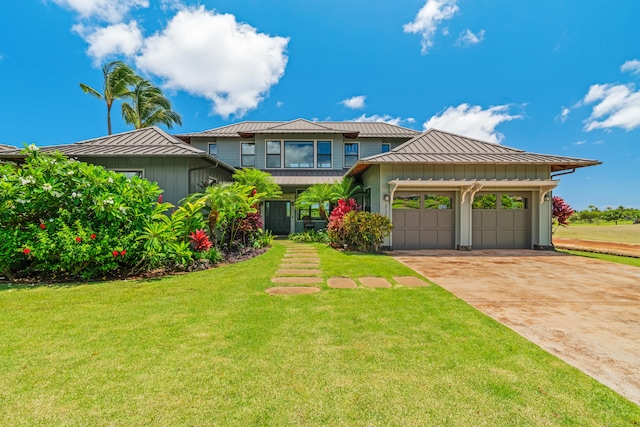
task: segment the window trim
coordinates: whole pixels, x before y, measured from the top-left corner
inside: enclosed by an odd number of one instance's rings
[[[124,174],[124,173],[129,172],[140,173],[139,177],[144,179],[145,177],[145,169],[141,168],[109,168],[108,170]]]
[[[354,165],[348,166],[346,161],[347,157],[353,157],[353,155],[347,155],[346,150],[346,146],[349,145],[356,145],[357,147],[357,153],[356,158],[354,164],[360,159],[360,144],[359,140],[354,142],[344,142],[343,145],[343,168],[347,169],[352,167]]]
[[[391,144],[389,143],[382,143],[381,146],[382,146],[381,153],[386,153],[391,151]],[[385,151],[384,148],[385,146],[389,148]]]
[[[211,142],[213,143],[208,143],[208,148],[207,152],[209,155],[216,156],[218,155],[218,151],[217,142]],[[212,146],[214,146],[216,151],[215,154],[212,154],[211,151]]]
[[[334,140],[330,139],[276,139],[270,138],[265,140],[265,148],[264,153],[265,169],[270,170],[278,169],[293,170],[313,170],[317,169],[326,170],[334,169]],[[312,167],[289,167],[285,166],[285,156],[286,144],[287,142],[302,143],[313,143],[313,152]],[[272,167],[268,166],[267,142],[280,142],[280,167]],[[318,142],[326,142],[330,144],[331,152],[330,151],[331,163],[329,167],[318,167]],[[277,154],[271,154],[274,156]]]
[[[240,167],[245,168],[256,168],[256,145],[255,141],[241,141],[240,144]],[[254,154],[252,155],[248,154],[246,155],[242,153],[242,148],[244,144],[253,145],[254,149]],[[253,165],[251,165],[245,166],[243,160],[245,156],[253,156]]]

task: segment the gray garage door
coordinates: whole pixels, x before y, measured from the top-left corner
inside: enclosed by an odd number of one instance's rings
[[[455,227],[454,194],[441,192],[416,193],[406,192],[399,192],[394,195],[392,216],[393,220],[392,244],[395,249],[453,249],[455,245]]]
[[[531,248],[531,211],[530,207],[531,193],[498,192],[476,194],[473,201],[472,222],[472,247],[479,249],[526,249]]]

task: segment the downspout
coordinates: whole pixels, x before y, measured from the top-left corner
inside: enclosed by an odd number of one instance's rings
[[[551,178],[553,178],[557,176],[560,176],[574,173],[576,170],[576,168],[572,168],[571,170],[561,172],[554,175],[550,175]]]

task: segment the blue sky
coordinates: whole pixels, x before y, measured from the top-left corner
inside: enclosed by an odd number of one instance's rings
[[[288,120],[299,118],[326,120],[383,120],[419,130],[434,127],[530,151],[601,160],[604,164],[564,176],[556,192],[576,208],[618,206],[640,207],[639,175],[640,163],[640,49],[637,26],[640,9],[639,1],[475,0],[304,0],[214,0],[197,2],[170,0],[23,0],[4,5],[0,20],[0,144],[58,145],[106,135],[105,104],[81,92],[78,82],[101,88],[101,63],[120,58],[164,89],[183,119],[183,126],[171,130],[175,133],[201,131],[241,120]],[[117,104],[113,111],[113,132],[127,131]]]

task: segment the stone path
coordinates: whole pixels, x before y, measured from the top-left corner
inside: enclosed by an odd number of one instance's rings
[[[264,291],[272,295],[310,294],[320,292],[321,288],[317,286],[310,286],[324,283],[320,266],[320,261],[316,247],[307,244],[286,241],[282,242],[286,249],[279,269],[270,281],[277,285]],[[394,288],[393,284],[383,277],[362,277],[355,280],[347,277],[332,277],[327,280],[327,287],[337,289],[376,288]],[[396,287],[427,287],[429,283],[417,277],[409,276],[392,277]]]

